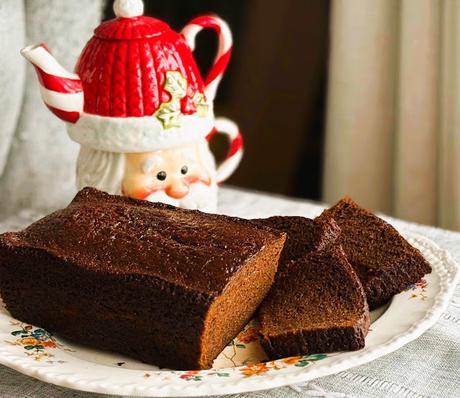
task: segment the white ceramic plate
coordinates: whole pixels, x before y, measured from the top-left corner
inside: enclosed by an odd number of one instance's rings
[[[271,388],[299,383],[334,373],[365,363],[396,350],[420,335],[434,324],[446,307],[452,295],[459,273],[458,267],[448,254],[431,241],[418,235],[409,234],[407,238],[409,242],[420,249],[433,268],[433,272],[408,290],[394,297],[390,304],[373,312],[371,330],[366,339],[366,347],[360,351],[286,358],[277,361],[261,362],[265,358],[256,338],[257,325],[252,321],[215,361],[213,369],[204,371],[182,371],[160,370],[156,367],[140,363],[120,355],[82,347],[48,334],[44,329],[22,323],[12,318],[4,308],[0,309],[0,363],[25,374],[50,383],[79,390],[110,394],[140,396],[192,396],[237,393]]]

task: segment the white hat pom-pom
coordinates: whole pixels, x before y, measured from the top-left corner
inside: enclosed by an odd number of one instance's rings
[[[114,8],[114,12],[117,17],[128,18],[136,17],[143,15],[144,11],[144,5],[142,0],[115,0],[113,8]]]

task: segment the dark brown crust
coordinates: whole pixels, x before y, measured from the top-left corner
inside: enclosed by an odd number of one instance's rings
[[[155,278],[202,293],[216,295],[223,291],[231,278],[245,263],[245,259],[253,255],[268,242],[280,236],[279,232],[260,226],[256,226],[248,220],[182,209],[160,203],[153,203],[104,193],[91,188],[86,188],[79,192],[68,207],[43,218],[17,234],[12,242],[27,247],[40,248],[58,257],[62,257],[75,263],[80,267],[108,273],[132,274]]]
[[[264,219],[256,219],[250,220],[259,225],[264,226],[287,234],[285,245],[281,255],[278,273],[281,274],[291,262],[306,255],[311,252],[321,250],[327,247],[335,242],[340,234],[340,229],[333,219],[315,220],[298,216],[275,216]]]
[[[126,354],[145,362],[176,369],[196,369],[210,367],[213,360],[250,318],[272,284],[285,237],[266,228],[256,227],[246,220],[179,209],[166,205],[149,203],[106,194],[92,189],[84,189],[66,209],[55,213],[33,224],[23,232],[0,234],[0,291],[7,308],[15,318],[37,325],[80,343]],[[160,250],[172,243],[177,251],[167,258],[174,260],[169,273],[163,264],[157,264],[153,255],[147,262],[139,253],[155,249]],[[154,232],[156,237],[163,235],[163,241],[146,240],[143,232],[153,223],[162,222],[162,213],[165,219],[162,225],[168,227]],[[110,240],[115,233],[121,239],[116,251],[120,259],[114,257]],[[184,223],[191,227],[194,219],[196,230],[186,239]],[[177,229],[176,240],[171,243],[168,239]],[[240,248],[236,248],[235,235],[239,237]],[[129,224],[124,231],[122,224],[129,218]],[[226,245],[231,258],[226,260]],[[105,240],[109,241],[105,249],[103,244]],[[96,226],[90,222],[94,217]],[[204,242],[212,236],[210,243]],[[206,261],[215,267],[207,266]]]
[[[338,327],[312,331],[296,332],[291,331],[283,335],[279,335],[275,337],[265,336],[261,339],[261,344],[269,358],[273,360],[293,356],[307,355],[321,353],[326,353],[342,351],[355,351],[364,348],[365,344],[365,336],[367,333],[367,329],[357,324],[355,327]]]
[[[331,208],[324,211],[318,219],[325,219],[334,218],[342,232],[338,240],[359,277],[365,290],[370,309],[374,309],[390,300],[394,295],[399,293],[412,284],[416,283],[426,274],[431,272],[431,267],[418,250],[412,246],[388,223],[358,205],[350,198],[346,197]]]
[[[296,260],[290,268],[278,278],[259,309],[259,320],[261,324],[262,345],[270,359],[274,359],[291,356],[340,351],[358,350],[364,347],[365,340],[370,324],[369,310],[363,288],[340,246],[333,246],[321,251],[314,252],[300,259]],[[322,272],[329,272],[329,278],[339,278],[344,290],[349,289],[348,311],[345,315],[347,320],[343,322],[329,319],[315,321],[315,311],[322,311],[313,304],[318,297],[309,297],[313,300],[310,305],[308,290],[318,290],[324,292],[324,302],[330,312],[338,311],[336,318],[340,318],[343,314],[344,308],[340,308],[338,298],[339,291],[330,291],[321,276]],[[284,297],[291,292],[302,294],[302,302],[309,307],[310,316],[301,319],[298,314],[300,310],[297,303],[290,296]],[[318,269],[318,277],[311,278],[317,272],[315,266],[325,264],[331,266]],[[284,316],[291,311],[296,312],[296,320]],[[306,283],[301,276],[310,274],[310,282]],[[318,319],[323,315],[318,312]]]

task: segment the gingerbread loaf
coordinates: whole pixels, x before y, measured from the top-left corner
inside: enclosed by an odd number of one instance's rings
[[[362,208],[351,199],[346,197],[329,209],[325,210],[318,219],[320,220],[333,218],[337,223],[342,231],[337,242],[342,246],[347,257],[361,281],[367,296],[369,307],[373,309],[389,301],[395,294],[399,293],[412,284],[417,282],[426,274],[431,272],[431,267],[418,250],[412,246],[389,224],[372,213]]]
[[[8,310],[16,318],[39,326],[78,343],[122,353],[145,362],[176,369],[201,369],[211,367],[213,360],[250,319],[273,283],[281,250],[285,239],[284,235],[241,219],[181,209],[171,206],[110,195],[90,188],[86,188],[79,192],[69,206],[36,222],[21,232],[0,234],[0,292]]]

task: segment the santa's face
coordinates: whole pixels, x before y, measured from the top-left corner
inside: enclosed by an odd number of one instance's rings
[[[216,185],[213,179],[214,164],[210,162],[210,157],[204,152],[209,150],[205,142],[206,148],[200,141],[180,147],[152,152],[126,154],[124,178],[122,184],[122,190],[123,194],[130,197],[152,201],[157,201],[191,209],[198,209],[212,211],[215,200]]]

